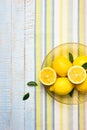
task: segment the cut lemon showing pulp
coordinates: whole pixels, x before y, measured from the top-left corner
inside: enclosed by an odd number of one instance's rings
[[[49,86],[55,83],[57,75],[56,77],[56,73],[55,70],[50,67],[44,67],[40,72],[40,80],[42,83],[43,84]]]
[[[71,82],[75,84],[79,84],[83,82],[84,80],[85,82],[86,76],[86,72],[84,68],[80,66],[72,66],[68,71],[68,77]]]

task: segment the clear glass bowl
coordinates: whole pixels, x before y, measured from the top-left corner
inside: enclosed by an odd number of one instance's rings
[[[42,64],[41,69],[48,66],[49,67],[51,67],[53,59],[54,59],[54,57],[60,56],[64,56],[68,58],[69,56],[69,52],[72,53],[72,54],[74,58],[74,59],[79,56],[83,55],[87,55],[87,46],[83,44],[77,43],[63,43],[65,44],[61,44],[50,51],[45,58]],[[54,93],[49,90],[49,87],[42,85],[45,89],[48,94],[57,101],[62,103],[65,104],[77,104],[87,101],[87,94],[83,94],[79,92],[75,89],[73,94],[72,97],[68,94],[69,95],[61,96],[60,96]]]

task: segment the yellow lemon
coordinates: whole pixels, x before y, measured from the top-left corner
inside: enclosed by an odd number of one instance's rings
[[[74,86],[74,84],[73,84],[69,81],[67,77],[61,77],[57,78],[57,79],[53,86],[50,87],[50,91],[52,91],[59,95],[68,95],[66,94],[70,93]]]
[[[75,59],[73,63],[73,65],[77,65],[81,66],[85,63],[87,63],[87,56],[79,56],[76,58]]]
[[[59,76],[66,76],[69,68],[72,66],[72,63],[66,58],[62,56],[58,56],[60,57],[55,58],[52,64],[53,69],[54,69]]]
[[[81,92],[84,93],[86,93],[87,91],[87,77],[86,75],[86,79],[83,83],[76,85],[76,89]]]
[[[56,80],[56,76],[57,78],[55,70],[50,67],[44,67],[40,72],[39,79],[40,77],[40,80],[43,84],[48,86],[53,84]]]
[[[83,67],[79,66],[72,66],[68,71],[68,77],[71,82],[75,84],[79,84],[83,82],[86,78],[86,71]]]

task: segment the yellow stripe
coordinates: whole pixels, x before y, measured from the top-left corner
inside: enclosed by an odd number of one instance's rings
[[[80,43],[83,43],[84,39],[84,35],[83,24],[83,17],[84,11],[83,13],[84,9],[84,5],[83,0],[80,0],[80,6],[79,4],[80,8],[80,17],[79,15],[80,19],[79,30],[80,30],[79,34],[80,38],[79,41],[80,39]],[[79,107],[79,114],[80,116],[79,120],[80,130],[83,130],[84,128],[84,112],[83,114],[84,109],[84,105],[82,104],[80,104]],[[80,48],[80,56],[83,51],[82,48]]]
[[[46,16],[46,41],[47,47],[46,45],[47,53],[50,51],[51,47],[51,41],[52,43],[51,38],[51,14],[52,16],[51,11],[51,0],[47,0],[46,3],[47,1],[46,5],[47,9]]]
[[[60,130],[63,130],[63,104],[60,104]],[[59,116],[58,114],[57,116]]]
[[[60,29],[59,27],[60,31],[60,45],[62,42],[62,35],[63,37],[62,26],[63,26],[62,21],[63,17],[62,19],[62,11],[63,7],[62,9],[63,5],[63,1],[61,0],[60,1],[60,7],[59,5],[60,9]],[[61,103],[59,107],[60,107],[60,130],[63,130],[63,105]],[[63,52],[62,51],[62,47],[60,47],[60,54],[61,56]],[[58,116],[58,115],[57,114],[57,116]]]
[[[83,104],[80,104],[80,109],[79,110],[80,116],[80,120],[79,124],[80,126],[80,130],[84,130],[84,120],[83,109],[84,109]]]
[[[40,84],[38,80],[38,75],[40,67],[40,0],[36,0],[36,82],[37,80],[39,87],[40,85]],[[41,130],[40,125],[40,115],[41,117],[40,113],[41,115],[40,110],[40,88],[38,88],[40,87],[36,88],[36,130]]]
[[[60,0],[60,43],[62,43],[62,34],[63,36],[62,29],[62,18],[63,20],[62,15],[62,10],[63,2],[64,1]]]
[[[69,0],[66,0],[66,7],[67,5],[66,10],[67,14],[66,12],[67,16],[66,14],[66,21],[67,19],[66,24],[66,41],[69,41]],[[67,115],[66,119],[67,123],[67,128],[65,129],[69,130],[70,129],[69,126],[69,119],[70,115],[69,117],[69,111],[70,107],[68,105],[66,108]],[[69,45],[67,45],[66,49],[66,53],[69,49]],[[68,58],[69,54],[68,54],[64,54],[67,55]],[[67,100],[68,100],[68,99],[67,98]]]
[[[82,42],[83,44],[84,38],[84,33],[83,24],[84,26],[83,19],[84,9],[84,5],[83,0],[80,0],[80,4],[79,7],[80,5],[80,10],[79,15],[80,13],[80,20],[79,18],[80,24],[80,33],[79,31],[80,35],[79,33],[80,39],[79,38],[81,44]]]
[[[47,12],[46,12],[46,51],[47,51],[47,53],[51,50],[51,42],[53,42],[51,41],[51,15],[53,15],[51,14],[51,0],[48,0],[46,1],[47,3],[46,3],[46,6],[47,8],[46,8],[47,10],[46,10]],[[47,130],[51,130],[52,129],[52,98],[47,94]],[[50,65],[50,61],[48,62],[48,65]],[[49,59],[50,60],[50,59]]]

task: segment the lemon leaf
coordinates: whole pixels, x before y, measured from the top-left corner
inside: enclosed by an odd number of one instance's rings
[[[26,84],[29,86],[38,86],[38,85],[35,81],[31,81]]]
[[[73,62],[73,56],[69,51],[69,60],[72,64]]]
[[[27,100],[29,98],[30,94],[28,93],[27,93],[23,96],[23,100]]]
[[[81,66],[85,69],[87,69],[87,63],[85,63]]]
[[[74,91],[74,87],[71,92],[69,94],[72,98]]]

